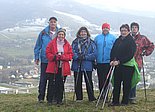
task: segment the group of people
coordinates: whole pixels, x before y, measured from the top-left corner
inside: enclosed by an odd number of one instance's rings
[[[97,68],[98,82],[100,94],[103,88],[105,91],[109,82],[108,81],[104,89],[103,86],[106,81],[107,75],[111,67],[115,67],[113,77],[113,87],[114,85],[113,93],[113,97],[112,106],[120,105],[119,99],[120,97],[121,84],[123,84],[123,97],[121,103],[122,105],[126,105],[130,102],[135,102],[136,94],[136,84],[140,80],[136,78],[137,82],[133,84],[133,76],[138,75],[141,69],[142,65],[142,56],[146,55],[147,56],[153,52],[154,48],[154,44],[145,36],[140,34],[139,29],[139,24],[134,22],[130,26],[126,24],[121,25],[120,30],[120,35],[117,39],[113,34],[110,33],[110,24],[106,23],[102,24],[102,33],[96,36],[94,40],[91,39],[91,35],[86,27],[81,27],[78,31],[75,38],[71,44],[67,41],[66,32],[65,28],[57,28],[57,18],[52,16],[49,20],[49,24],[46,28],[41,31],[39,35],[34,49],[35,59],[35,63],[38,64],[41,62],[41,72],[39,84],[39,91],[38,100],[41,104],[44,101],[47,82],[48,82],[47,95],[47,102],[50,104],[62,104],[63,97],[64,91],[64,84],[68,75],[71,75],[71,69],[74,73],[74,86],[76,98],[77,103],[83,101],[82,82],[82,77],[84,76],[89,101],[95,101],[96,99],[94,94],[92,78],[92,72],[94,68],[94,63],[96,63],[95,67]],[[72,61],[71,68],[70,67],[70,61]],[[138,74],[134,74],[136,70]],[[138,63],[138,69],[136,68]]]

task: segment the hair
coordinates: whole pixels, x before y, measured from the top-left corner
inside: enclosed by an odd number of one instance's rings
[[[57,18],[55,17],[51,17],[50,16],[49,21],[53,19],[56,21],[57,21]]]
[[[130,30],[129,25],[127,24],[122,24],[120,28],[120,32],[122,28],[126,28],[129,32]]]
[[[80,32],[83,30],[85,30],[87,32],[87,36],[90,37],[91,36],[87,28],[85,27],[81,27],[78,31],[76,35],[76,37],[79,37],[80,36]]]
[[[131,29],[133,26],[137,26],[139,31],[139,24],[135,22],[132,22],[130,26]]]

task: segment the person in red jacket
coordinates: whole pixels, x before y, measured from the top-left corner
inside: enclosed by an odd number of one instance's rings
[[[71,75],[71,73],[69,61],[71,61],[73,55],[72,50],[72,48],[68,41],[65,38],[66,34],[66,30],[62,28],[58,30],[56,38],[51,41],[48,45],[46,49],[46,55],[49,62],[47,67],[46,72],[49,73],[49,84],[47,92],[48,102],[50,104],[52,104],[53,99],[54,95],[54,90],[56,93],[56,98],[57,104],[62,104],[63,95],[64,89],[64,83],[67,75]]]
[[[131,35],[133,38],[136,44],[137,48],[136,52],[135,53],[134,57],[138,65],[139,70],[140,72],[143,65],[142,64],[142,56],[149,56],[154,50],[154,46],[153,42],[152,42],[145,36],[140,34],[139,29],[139,24],[135,22],[132,22],[130,26],[131,30]],[[131,104],[135,104],[136,102],[136,87],[132,88],[130,93],[129,100]]]

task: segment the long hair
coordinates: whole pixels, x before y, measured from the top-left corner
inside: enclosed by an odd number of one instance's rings
[[[85,27],[81,27],[78,31],[76,35],[76,37],[79,37],[80,36],[80,32],[83,30],[85,30],[87,33],[87,37],[90,37],[91,36],[87,28]]]

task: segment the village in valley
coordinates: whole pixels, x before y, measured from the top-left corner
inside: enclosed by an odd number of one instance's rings
[[[40,70],[39,66],[35,65],[33,61],[32,61],[30,65],[23,66],[17,67],[11,66],[9,65],[4,68],[3,65],[0,65],[0,75],[1,73],[0,82],[0,95],[1,93],[6,94],[11,94],[28,93],[37,93],[38,89],[39,80],[40,76]],[[149,56],[151,57],[145,57],[144,74],[145,72],[146,87],[147,89],[154,88],[155,82],[154,84],[155,78],[155,72],[154,67],[155,69],[155,64],[152,62],[155,62],[155,59],[153,55]],[[74,90],[73,72],[72,75],[67,77],[67,80],[65,84],[65,91],[68,92],[73,92]],[[96,70],[94,70],[93,73],[93,78],[94,90],[98,90],[98,82]],[[138,83],[137,87],[140,89],[143,89],[144,87],[143,83],[143,78],[142,76],[142,81]],[[83,89],[86,90],[85,83],[85,81],[83,81]],[[142,75],[143,75],[142,71],[141,74]]]

